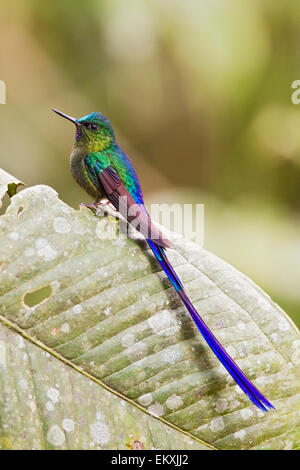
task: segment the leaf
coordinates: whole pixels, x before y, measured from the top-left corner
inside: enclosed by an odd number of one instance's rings
[[[199,312],[242,368],[276,406],[276,410],[266,414],[256,409],[240,391],[203,341],[183,307],[142,240],[113,238],[119,224],[110,217],[96,217],[86,208],[75,211],[59,200],[56,193],[45,185],[26,189],[13,197],[5,215],[0,218],[0,291],[1,296],[0,319],[1,323],[0,362],[1,381],[0,410],[2,448],[129,448],[143,446],[147,448],[180,449],[278,449],[299,447],[299,333],[285,313],[263,292],[242,274],[212,254],[183,239],[175,242],[177,250],[170,250],[169,256]]]
[[[0,170],[0,208],[2,205],[1,201],[6,192],[8,193],[11,198],[14,194],[16,194],[18,186],[23,185],[25,184],[21,182],[21,181],[12,176],[8,173],[1,169]]]
[[[155,448],[164,447],[172,449],[180,448],[187,449],[205,449],[206,447],[162,423],[106,390],[87,376],[70,368],[47,352],[5,327],[0,326],[0,343],[1,415],[0,449],[104,449]]]

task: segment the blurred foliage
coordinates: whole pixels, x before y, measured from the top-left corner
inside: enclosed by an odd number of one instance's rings
[[[90,0],[86,2],[65,0],[46,2],[36,0],[2,1],[0,7],[0,78],[7,84],[7,104],[0,107],[1,144],[0,151],[2,167],[28,184],[44,183],[54,187],[66,202],[74,206],[87,198],[73,181],[69,171],[68,158],[73,138],[73,128],[50,113],[49,108],[53,106],[77,117],[99,109],[111,118],[122,146],[130,153],[140,176],[147,201],[163,190],[181,197],[187,187],[195,192],[205,191],[204,203],[214,197],[228,211],[239,215],[240,199],[249,201],[240,223],[237,216],[232,227],[232,238],[243,240],[241,245],[232,244],[230,237],[221,237],[228,227],[221,224],[220,214],[207,204],[205,216],[213,219],[219,235],[217,242],[213,232],[206,234],[206,245],[235,265],[266,286],[275,299],[282,300],[273,273],[278,270],[291,286],[284,301],[286,309],[300,324],[300,294],[292,265],[299,255],[299,243],[291,244],[283,265],[274,264],[272,275],[272,257],[266,258],[270,277],[263,270],[262,243],[268,253],[286,251],[277,242],[279,238],[289,240],[289,234],[299,222],[300,202],[300,109],[291,103],[291,83],[299,77],[299,1],[282,2],[270,0],[241,2],[237,0],[210,0]],[[251,244],[251,271],[244,269],[244,253]],[[246,238],[243,224],[250,216],[251,230]],[[267,207],[275,210],[270,220]]]

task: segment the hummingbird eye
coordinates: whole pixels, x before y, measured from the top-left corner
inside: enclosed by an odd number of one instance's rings
[[[85,125],[87,126],[86,127],[88,130],[95,131],[99,129],[99,126],[97,124],[93,123],[89,123]]]

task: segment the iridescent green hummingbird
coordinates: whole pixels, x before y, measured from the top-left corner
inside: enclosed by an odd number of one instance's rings
[[[165,250],[173,247],[172,243],[164,237],[160,230],[153,224],[144,204],[142,191],[138,178],[130,159],[121,149],[116,141],[114,132],[110,121],[101,112],[95,112],[78,119],[69,116],[57,110],[53,109],[56,113],[74,123],[76,127],[75,139],[70,160],[72,174],[80,186],[96,201],[87,207],[97,208],[104,199],[108,200],[111,204],[131,225],[134,221],[134,227],[142,233],[156,258],[169,280],[176,290],[201,334],[220,361],[239,386],[255,405],[264,411],[274,407],[253,384],[229,355],[202,319],[188,297],[181,282],[168,259]]]

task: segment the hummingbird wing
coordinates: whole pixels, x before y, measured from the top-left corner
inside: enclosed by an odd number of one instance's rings
[[[249,398],[256,406],[264,411],[274,407],[264,396],[244,373],[226,351],[203,320],[193,305],[185,291],[181,282],[166,255],[165,248],[171,247],[171,243],[163,237],[161,233],[152,223],[148,212],[143,204],[137,204],[132,196],[123,183],[120,176],[114,168],[110,166],[103,168],[100,163],[95,163],[93,168],[89,168],[89,172],[93,172],[93,182],[98,181],[99,187],[113,205],[125,218],[130,224],[134,219],[138,218],[139,222],[139,230],[145,237],[154,255],[170,281],[178,293],[181,299],[198,329],[207,343],[223,365],[238,385]],[[134,215],[130,214],[133,208]]]
[[[135,200],[123,183],[120,176],[112,166],[102,167],[100,162],[95,162],[92,169],[87,161],[85,161],[85,165],[87,166],[89,175],[93,174],[93,182],[97,184],[103,193],[111,203],[120,213],[125,219],[129,223],[147,239],[153,240],[157,245],[166,248],[170,248],[173,246],[171,242],[165,238],[161,232],[153,223],[144,205],[136,202]]]

